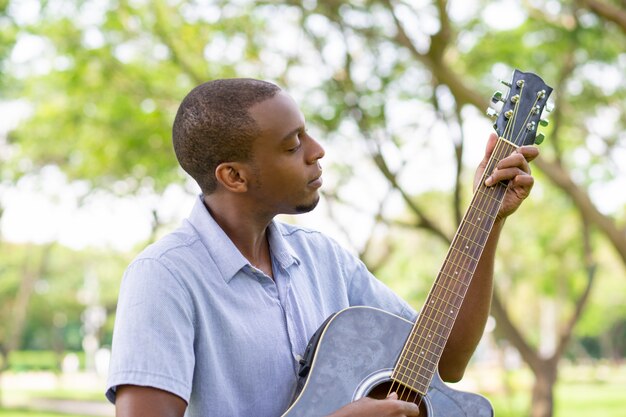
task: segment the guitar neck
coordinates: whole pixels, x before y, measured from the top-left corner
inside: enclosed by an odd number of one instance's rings
[[[423,307],[402,351],[392,374],[391,378],[420,393],[425,395],[432,379],[437,370],[438,363],[462,304],[503,200],[507,184],[502,182],[490,187],[484,186],[484,181],[499,161],[513,152],[518,146],[500,137],[479,185],[453,239],[451,246]]]

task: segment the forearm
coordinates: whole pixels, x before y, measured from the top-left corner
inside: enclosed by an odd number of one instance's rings
[[[504,224],[504,220],[497,220],[487,241],[478,264],[453,328],[443,353],[439,366],[439,371],[443,380],[451,382],[460,380],[470,359],[483,335],[485,324],[489,315],[493,288],[493,277],[495,253],[500,233]]]

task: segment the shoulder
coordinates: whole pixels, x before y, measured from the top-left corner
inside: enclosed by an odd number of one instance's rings
[[[129,284],[129,281],[158,283],[166,287],[173,285],[179,287],[187,287],[188,275],[194,275],[194,271],[201,267],[204,248],[193,228],[182,226],[151,244],[141,251],[126,268],[123,283]]]
[[[183,224],[176,230],[164,236],[155,242],[149,245],[139,253],[133,261],[135,263],[152,260],[164,264],[168,264],[182,257],[188,257],[192,255],[201,248],[200,236],[196,233],[194,229],[186,224]]]

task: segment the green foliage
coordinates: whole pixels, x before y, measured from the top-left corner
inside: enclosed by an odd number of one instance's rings
[[[91,192],[102,189],[125,195],[141,192],[158,193],[182,178],[170,145],[170,127],[179,102],[192,87],[210,78],[242,76],[269,78],[285,86],[299,100],[310,125],[326,142],[346,151],[326,158],[325,175],[335,187],[327,194],[338,200],[359,183],[372,204],[402,201],[398,188],[405,192],[403,208],[371,215],[382,224],[366,257],[377,261],[388,246],[390,253],[377,275],[419,308],[448,248],[441,235],[451,236],[456,226],[455,211],[466,207],[471,187],[463,153],[471,147],[467,139],[477,115],[466,106],[486,102],[496,80],[514,68],[537,72],[555,88],[556,109],[541,156],[559,166],[620,231],[624,226],[626,207],[600,206],[595,193],[610,181],[624,178],[623,158],[626,147],[626,99],[624,33],[617,25],[597,16],[577,1],[520,2],[524,17],[518,26],[502,30],[486,19],[482,11],[499,3],[482,0],[476,6],[449,3],[449,22],[442,21],[435,2],[348,2],[326,1],[294,2],[216,1],[201,3],[183,1],[125,2],[59,1],[38,3],[29,14],[20,12],[22,1],[0,1],[0,99],[26,101],[31,113],[0,144],[1,185],[16,184],[19,177],[52,165],[59,166],[70,180],[88,181]],[[531,197],[508,223],[499,245],[496,279],[510,315],[534,349],[541,344],[540,326],[545,299],[554,304],[558,321],[555,333],[567,323],[588,281],[590,262],[595,263],[594,287],[588,306],[575,328],[571,355],[609,356],[618,350],[626,315],[624,264],[598,225],[590,225],[590,254],[585,254],[581,211],[576,199],[535,170],[537,184]],[[103,345],[110,342],[119,279],[130,256],[90,250],[74,251],[55,245],[43,273],[37,274],[21,343],[26,348],[55,350],[80,349],[85,275],[98,276],[100,300],[109,314],[99,337]],[[41,256],[44,246],[0,243],[0,343],[10,336],[16,296]],[[451,195],[455,180],[423,168],[445,164],[445,172],[460,170],[464,180],[457,191],[461,201],[458,207]],[[425,227],[407,202],[417,205],[436,227]],[[396,180],[394,193],[378,192],[373,184],[389,185]],[[371,155],[387,162],[388,173],[373,164]],[[605,401],[608,416],[614,401],[597,394],[598,401]],[[407,34],[400,33],[393,17],[403,21]],[[564,402],[583,395],[569,389]],[[476,8],[464,17],[457,17],[463,7]],[[422,180],[431,181],[428,188],[411,187]],[[397,4],[396,17],[391,14],[387,4]],[[27,45],[39,47],[28,56]]]
[[[22,338],[17,345],[29,349],[81,350],[83,333],[81,315],[87,306],[89,294],[85,282],[87,273],[95,276],[99,286],[95,302],[111,313],[115,310],[118,289],[123,271],[130,258],[125,255],[93,250],[76,251],[55,245],[48,256],[48,262],[41,276],[35,280],[26,313],[27,320]],[[0,285],[0,317],[14,317],[15,302],[26,265],[36,265],[42,249],[31,245],[17,245],[4,243],[0,263],[4,269]],[[0,325],[0,342],[5,344],[15,325],[14,320],[1,320]],[[113,323],[107,323],[102,330],[101,339],[103,343],[110,343]]]
[[[9,370],[15,372],[38,371],[48,371],[57,372],[59,369],[59,354],[52,351],[40,351],[42,350],[32,351],[21,350],[10,352],[8,360]],[[80,359],[81,367],[84,366],[84,353],[80,351],[72,352]]]

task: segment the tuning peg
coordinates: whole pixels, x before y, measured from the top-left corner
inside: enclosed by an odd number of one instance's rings
[[[504,80],[500,80],[501,83],[509,88],[511,88],[512,84]]]
[[[549,121],[545,119],[540,119],[539,122],[540,125],[544,127],[547,127],[549,125]]]
[[[552,112],[554,109],[555,105],[553,103],[549,102],[547,102],[545,106],[546,113],[547,112]]]
[[[492,108],[488,108],[486,111],[487,116],[488,116],[493,119],[497,118],[500,115]]]
[[[536,135],[534,143],[537,145],[541,144],[543,142],[545,138],[544,134],[540,133]]]
[[[504,102],[503,93],[500,91],[495,91],[491,99],[492,102],[495,103],[500,102]]]

